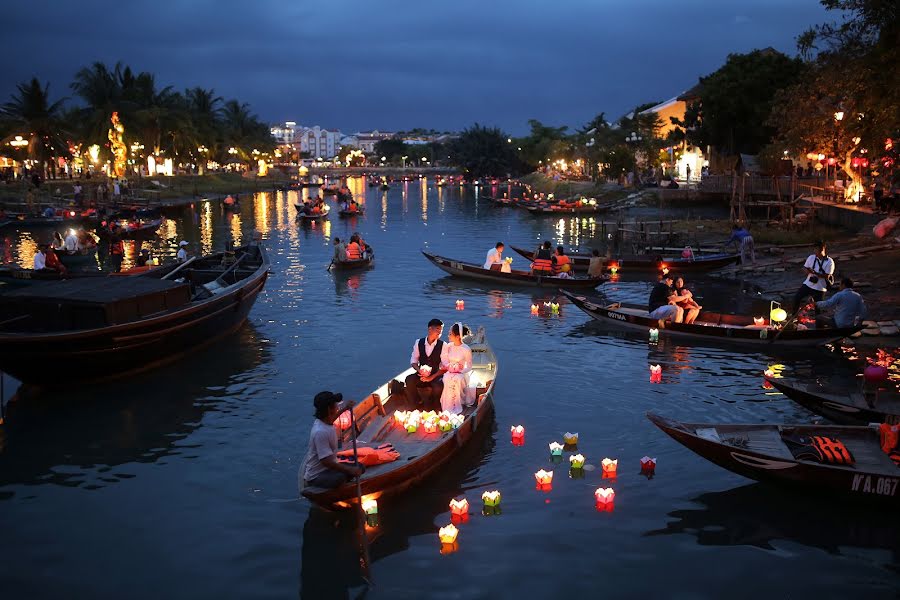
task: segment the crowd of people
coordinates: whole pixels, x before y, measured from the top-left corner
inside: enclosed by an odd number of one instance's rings
[[[332,263],[337,263],[351,261],[367,260],[373,256],[373,250],[371,246],[366,243],[358,232],[354,232],[347,242],[342,241],[339,237],[335,237],[333,241],[333,250]]]
[[[298,217],[303,216],[320,216],[326,214],[329,210],[323,199],[320,197],[308,197],[302,204],[297,207],[297,213]]]

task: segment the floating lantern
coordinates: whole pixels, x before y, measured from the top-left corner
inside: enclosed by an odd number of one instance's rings
[[[650,365],[650,381],[653,383],[660,383],[662,378],[662,372],[661,365]]]
[[[458,530],[452,523],[448,525],[439,529],[439,538],[442,544],[455,544],[458,534]]]
[[[351,427],[352,421],[352,417],[350,411],[346,410],[340,414],[337,420],[341,431],[345,431]]]
[[[423,428],[425,433],[436,433],[438,429],[438,420],[435,418],[431,418],[423,421]]]
[[[619,268],[619,264],[614,262],[609,265],[610,274],[611,273],[612,275],[616,275]]]
[[[511,440],[514,445],[523,445],[524,443],[525,429],[522,425],[511,426]]]
[[[584,467],[585,457],[581,454],[576,454],[569,457],[570,465],[573,469],[581,469]]]
[[[451,544],[442,543],[441,545],[440,554],[444,555],[449,554],[455,553],[458,549],[458,544],[455,542]]]
[[[754,317],[753,321],[755,326],[764,326],[765,324],[765,318],[760,316],[761,317]]]
[[[433,419],[435,420],[439,417],[435,411],[431,410],[432,411],[422,412],[420,416],[420,421],[422,422]]]
[[[669,269],[665,264],[661,264],[660,267],[661,271],[663,275],[668,275],[669,273]]]
[[[511,265],[513,261],[513,258],[511,257],[507,257],[503,260],[509,265]]]
[[[539,313],[539,308],[537,304],[532,304],[531,307],[531,315],[538,315]]]
[[[641,469],[642,473],[652,472],[655,471],[655,468],[657,460],[656,458],[651,458],[645,455],[640,461]]]
[[[453,426],[449,419],[440,419],[438,422],[438,429],[442,432],[448,432],[452,430]]]
[[[889,376],[889,372],[887,368],[881,365],[873,365],[875,364],[867,366],[864,370],[863,376],[866,383],[880,383],[886,381]]]
[[[460,500],[452,499],[449,504],[449,507],[452,515],[456,515],[459,516],[463,515],[468,514],[469,506],[467,500],[464,498]]]
[[[428,365],[421,365],[419,368],[419,374],[426,377],[430,375],[432,371],[432,368]]]
[[[659,336],[659,330],[656,328],[653,328],[649,329],[649,342],[654,343],[658,342]]]
[[[450,423],[453,429],[459,428],[463,423],[465,419],[463,415],[459,414],[460,415],[452,415],[449,420]]]
[[[551,303],[550,305],[551,313],[554,314],[558,315],[560,311],[560,305],[557,303]]]
[[[499,506],[501,501],[501,495],[499,491],[496,490],[492,491],[486,491],[482,494],[482,498],[484,506],[493,508]]]
[[[601,511],[612,512],[614,505],[615,493],[612,488],[598,488],[595,492],[596,508]]]
[[[551,442],[549,445],[549,449],[552,456],[561,456],[564,446],[556,442]]]
[[[617,471],[617,459],[604,458],[601,462],[602,474],[603,478],[615,478]]]
[[[566,432],[563,437],[566,445],[572,446],[577,445],[579,436],[578,433],[572,433]]]
[[[456,310],[460,310],[458,311],[464,310],[465,305],[463,300],[457,300],[456,303]]]
[[[394,412],[394,418],[396,423],[404,427],[407,419],[408,415],[407,411],[398,411],[400,410]]]
[[[410,419],[405,423],[405,428],[408,434],[411,434],[416,432],[418,428],[418,421]]]
[[[546,471],[541,469],[535,473],[536,489],[543,491],[548,491],[552,489],[553,471]]]
[[[362,501],[362,508],[366,515],[371,515],[378,514],[378,507],[377,502],[374,498],[370,498]]]

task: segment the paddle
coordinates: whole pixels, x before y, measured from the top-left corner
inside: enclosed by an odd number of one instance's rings
[[[326,271],[330,271],[334,263],[334,259],[332,259],[330,263],[326,269]]]
[[[362,571],[362,577],[369,586],[373,586],[373,581],[371,575],[367,534],[365,529],[366,523],[366,517],[362,505],[362,500],[360,476],[356,475],[356,482],[358,526],[360,534],[360,564]],[[358,457],[356,427],[354,411],[352,407],[350,408],[351,422],[350,430],[351,429],[354,463],[359,467]]]

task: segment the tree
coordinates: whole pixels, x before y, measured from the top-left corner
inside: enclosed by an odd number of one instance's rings
[[[568,159],[572,158],[572,144],[566,133],[568,126],[556,127],[548,126],[532,118],[528,123],[531,128],[529,135],[523,138],[514,140],[516,148],[522,148],[519,152],[521,159],[533,169],[543,162],[551,161],[562,158]]]
[[[10,136],[20,135],[29,142],[27,149],[28,157],[38,162],[41,173],[45,173],[45,165],[49,163],[55,172],[54,157],[60,156],[67,157],[69,153],[69,147],[66,138],[62,110],[65,99],[49,102],[49,84],[42,86],[36,77],[29,82],[17,85],[17,92],[11,96],[9,101],[0,108],[0,120],[3,124],[3,129],[9,132]],[[2,141],[5,147],[8,142],[8,138]]]
[[[112,112],[118,112],[127,134],[132,121],[134,106],[125,98],[125,84],[134,80],[131,70],[118,62],[111,70],[102,62],[95,62],[89,67],[84,67],[77,72],[70,87],[85,104],[78,109],[77,127],[79,135],[86,145],[97,145],[105,149]],[[108,157],[108,151],[103,152]]]
[[[477,123],[463,131],[460,136],[449,144],[449,154],[454,165],[464,170],[467,175],[474,178],[497,176],[505,176],[522,171],[516,154],[508,140],[508,136],[498,128],[490,128],[482,126]]]
[[[407,155],[407,148],[402,139],[395,137],[379,140],[374,147],[374,152],[380,162],[380,157],[384,157],[391,163],[399,162],[401,156]]]

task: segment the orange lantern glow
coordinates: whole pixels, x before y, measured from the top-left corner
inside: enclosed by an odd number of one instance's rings
[[[452,499],[449,504],[449,507],[452,515],[456,515],[459,516],[468,514],[469,508],[468,501],[464,498],[460,500]]]
[[[662,379],[661,365],[650,365],[650,379],[651,383],[660,383]]]
[[[465,305],[463,300],[457,300],[456,303],[456,310],[460,310],[458,311],[464,310]]]
[[[615,262],[611,262],[609,266],[610,273],[613,275],[616,275],[619,268],[619,264]]]
[[[602,478],[615,478],[617,471],[617,459],[604,458],[601,462],[602,474]]]
[[[439,529],[439,538],[442,544],[453,544],[456,542],[458,534],[458,530],[452,523],[448,525]]]
[[[337,420],[339,426],[341,431],[346,431],[351,427],[352,421],[352,417],[350,411],[346,410],[340,414]]]
[[[754,317],[753,321],[755,326],[764,326],[765,324],[765,318],[763,317]]]
[[[511,426],[511,440],[513,444],[519,446],[524,445],[525,428],[521,425]]]
[[[531,307],[531,315],[538,315],[539,313],[539,306],[536,304],[532,304]]]
[[[544,469],[540,469],[539,471],[534,474],[536,479],[537,489],[544,491],[548,491],[552,488],[553,471],[545,471]]]

